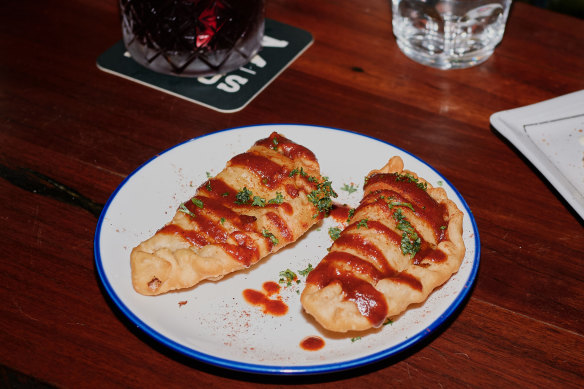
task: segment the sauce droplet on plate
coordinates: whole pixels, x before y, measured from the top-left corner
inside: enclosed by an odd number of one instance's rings
[[[319,350],[323,348],[325,344],[324,340],[321,337],[317,336],[311,336],[304,338],[300,343],[300,347],[305,350],[310,351],[315,351]]]

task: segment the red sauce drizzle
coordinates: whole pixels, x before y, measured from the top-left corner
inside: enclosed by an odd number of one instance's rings
[[[293,208],[289,203],[285,202],[279,205],[284,211],[286,214],[291,215],[293,214]],[[278,205],[273,205],[276,207],[278,207]]]
[[[284,316],[288,311],[288,307],[280,298],[274,299],[268,298],[280,291],[280,286],[274,282],[270,281],[263,284],[263,291],[259,291],[251,289],[245,289],[243,292],[244,299],[250,304],[262,307],[265,314],[269,314],[275,316]]]
[[[242,153],[232,158],[229,163],[232,166],[241,166],[246,168],[260,178],[263,185],[271,189],[275,188],[278,185],[289,175],[285,168],[266,157],[249,153]]]
[[[267,219],[268,219],[275,225],[276,225],[281,236],[288,241],[292,241],[292,235],[287,225],[284,220],[281,219],[276,213],[272,212],[268,212],[266,215]]]
[[[372,263],[354,255],[345,252],[333,251],[326,255],[317,267],[309,273],[306,282],[316,284],[320,289],[334,282],[339,283],[348,301],[352,301],[357,305],[359,312],[371,322],[376,327],[382,325],[387,315],[387,306],[383,294],[374,288],[368,281],[357,276],[357,273],[370,279],[375,283],[387,277],[397,282],[405,283],[415,290],[422,291],[422,285],[418,279],[408,273],[398,272],[390,266],[388,262],[383,258],[381,269],[376,267]],[[379,259],[379,250],[362,243],[357,235],[348,234],[348,236],[357,236],[356,240],[351,237],[342,243],[374,258]],[[343,234],[335,243],[344,238]]]
[[[230,238],[231,237],[238,243],[236,245],[225,243],[220,244],[221,247],[235,259],[242,263],[248,267],[259,259],[259,252],[257,247],[255,243],[252,238],[245,234],[237,231],[230,234]]]
[[[357,305],[359,312],[371,322],[375,326],[381,326],[387,315],[387,306],[384,296],[367,281],[355,276],[353,272],[368,276],[375,281],[384,278],[382,273],[370,263],[358,257],[348,253],[334,251],[328,254],[314,270],[309,273],[306,282],[316,284],[321,288],[333,282],[339,283],[343,290],[347,300],[352,301]],[[334,265],[337,261],[348,267],[351,270],[344,270]]]
[[[228,204],[233,204],[236,199],[237,190],[234,189],[225,183],[222,179],[212,178],[204,183],[197,189],[197,193],[203,193],[207,196],[216,199],[220,200],[220,202]]]
[[[361,254],[376,262],[377,266],[382,269],[383,273],[390,274],[394,273],[395,271],[389,267],[389,264],[386,258],[378,248],[360,235],[356,234],[341,234],[341,236],[334,242],[333,247],[346,247],[357,251]]]
[[[421,283],[417,278],[412,275],[408,273],[402,272],[401,272],[394,277],[391,277],[394,281],[402,283],[409,285],[412,289],[415,289],[421,292],[423,288]]]
[[[377,233],[384,235],[386,239],[393,242],[398,245],[402,244],[401,243],[401,235],[391,229],[382,223],[375,220],[368,220],[367,223],[368,229],[373,230]],[[347,227],[344,231],[349,231],[353,230],[358,229],[358,220]]]
[[[340,223],[347,223],[347,221],[349,217],[349,213],[351,209],[350,207],[346,205],[334,204],[329,214],[334,220]]]
[[[376,187],[388,187],[405,197],[406,201],[411,203],[415,210],[416,215],[425,220],[431,227],[438,242],[445,240],[445,232],[441,227],[448,224],[445,219],[447,214],[446,207],[442,204],[437,203],[424,189],[419,188],[417,184],[406,179],[397,179],[398,175],[394,173],[391,174],[383,173],[373,175],[368,179],[364,189],[372,188],[374,192]]]
[[[286,192],[290,197],[294,199],[294,198],[298,197],[299,193],[299,191],[294,185],[290,184],[286,184],[285,186]]]
[[[424,260],[429,260],[437,263],[444,262],[447,258],[446,254],[442,251],[431,247],[430,245],[423,241],[421,248],[414,257],[413,264],[418,265]]]
[[[163,234],[178,235],[191,244],[198,247],[203,247],[209,243],[205,236],[201,233],[197,231],[187,231],[180,227],[176,225],[172,224],[168,224],[160,229],[158,232]]]
[[[238,219],[240,224],[240,228],[246,231],[253,231],[255,226],[253,223],[258,219],[254,216],[245,215],[241,214],[243,215],[238,215]]]
[[[325,346],[325,342],[324,341],[321,337],[317,336],[311,336],[303,339],[300,343],[300,347],[305,350],[308,351],[316,351],[321,349]]]
[[[195,224],[197,224],[201,233],[207,236],[209,242],[216,243],[223,243],[227,241],[228,236],[227,231],[223,228],[217,223],[206,216],[200,213],[197,216],[191,219]]]
[[[271,132],[273,133],[267,138],[259,140],[254,144],[261,146],[267,147],[273,150],[279,151],[285,156],[291,159],[295,159],[301,157],[308,160],[316,162],[316,158],[313,152],[303,146],[298,144],[275,132]]]

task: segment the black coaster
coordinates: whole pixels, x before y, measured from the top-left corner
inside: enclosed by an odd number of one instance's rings
[[[307,31],[266,18],[264,37],[262,43],[262,48],[250,63],[236,70],[226,74],[207,77],[187,78],[160,74],[145,68],[134,61],[126,51],[122,41],[118,42],[100,56],[97,60],[97,65],[99,69],[193,102],[218,111],[228,113],[241,110],[313,43],[312,35]]]

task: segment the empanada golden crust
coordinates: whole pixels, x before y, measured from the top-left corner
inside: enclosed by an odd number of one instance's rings
[[[424,302],[435,288],[443,284],[459,269],[465,254],[465,248],[462,236],[463,214],[447,196],[443,188],[435,188],[412,172],[404,170],[403,161],[398,157],[392,157],[383,169],[371,171],[366,178],[363,198],[352,216],[348,225],[334,242],[328,253],[308,276],[301,297],[302,307],[326,329],[337,332],[360,331],[381,326],[386,320],[403,312],[412,304]]]
[[[205,182],[198,188],[193,198],[180,205],[173,219],[150,238],[133,249],[130,257],[133,287],[139,293],[146,295],[156,295],[178,289],[189,288],[206,279],[217,280],[232,272],[250,267],[266,256],[295,241],[329,211],[332,204],[331,196],[336,197],[329,181],[321,177],[319,165],[315,156],[310,150],[274,132],[267,138],[259,140],[246,152],[233,157],[219,174]]]

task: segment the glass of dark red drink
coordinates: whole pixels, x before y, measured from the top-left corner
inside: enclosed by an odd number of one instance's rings
[[[260,49],[264,28],[264,0],[119,0],[122,23],[123,40],[127,50],[135,61],[156,72],[188,77],[208,76],[214,74],[223,74],[247,64]]]

